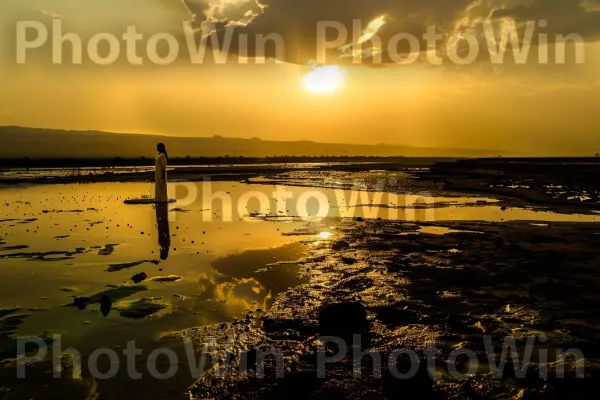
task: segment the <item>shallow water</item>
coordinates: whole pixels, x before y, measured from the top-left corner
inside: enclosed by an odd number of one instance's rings
[[[136,339],[139,347],[153,347],[155,339],[164,332],[242,319],[250,312],[255,314],[269,307],[277,294],[304,282],[296,273],[303,267],[294,262],[309,254],[313,244],[323,240],[335,240],[335,218],[327,231],[303,235],[291,234],[300,230],[311,232],[311,225],[321,217],[403,219],[415,221],[472,220],[505,221],[518,219],[536,221],[597,221],[598,215],[560,214],[529,209],[501,209],[503,203],[491,198],[458,198],[417,194],[411,195],[228,182],[198,183],[172,182],[169,193],[179,201],[163,208],[150,205],[127,206],[122,201],[151,194],[154,186],[143,183],[110,183],[73,185],[8,186],[1,188],[0,231],[0,306],[16,305],[27,316],[17,330],[17,335],[61,334],[63,345],[87,352],[99,347],[125,346],[128,340]],[[114,300],[111,311],[105,318],[98,304],[90,304],[82,310],[71,306],[74,296],[91,296],[114,287],[135,287],[132,277],[143,272],[147,277],[136,285],[146,288]],[[119,312],[141,298],[163,307],[145,318],[134,319],[121,316]],[[420,234],[444,234],[452,230],[430,227],[421,229]]]
[[[269,306],[265,303],[273,296],[273,284],[267,279],[258,280],[255,273],[269,262],[292,261],[301,257],[307,245],[297,243],[307,238],[286,234],[307,226],[320,217],[403,219],[417,221],[471,220],[506,221],[518,219],[536,221],[597,221],[598,215],[568,214],[512,208],[502,211],[498,200],[487,198],[430,197],[425,195],[405,195],[371,192],[222,182],[206,183],[171,183],[171,195],[179,201],[169,206],[168,217],[169,242],[168,258],[158,263],[161,256],[157,210],[152,205],[128,206],[122,204],[126,198],[137,198],[151,193],[152,185],[140,183],[104,183],[100,184],[20,186],[1,188],[3,201],[0,223],[0,305],[17,304],[24,308],[49,310],[31,315],[21,327],[22,333],[35,334],[41,330],[66,331],[75,323],[81,331],[95,330],[106,321],[94,312],[98,305],[91,305],[85,312],[61,307],[73,297],[100,292],[107,285],[131,284],[130,277],[144,271],[149,290],[124,299],[121,306],[140,298],[159,297],[169,307],[159,314],[199,312],[197,316],[183,318],[188,325],[212,323],[227,320],[245,313],[248,309]],[[180,276],[178,281],[162,283],[151,279],[169,275]],[[211,291],[219,298],[198,300],[201,290]],[[61,323],[59,315],[69,314],[70,323]],[[209,302],[228,301],[217,308]],[[328,240],[326,234],[310,240]],[[290,271],[288,278],[292,286],[294,273]],[[237,269],[246,271],[242,277],[237,275]],[[79,326],[85,321],[90,322],[87,328]],[[224,267],[245,263],[243,267]]]
[[[76,167],[66,168],[62,167],[52,168],[16,168],[0,169],[0,177],[14,180],[30,178],[101,175],[106,174],[123,174],[143,172],[154,172],[154,166],[118,166],[114,167]],[[262,164],[258,163],[246,164],[227,163],[221,164],[178,165],[170,166],[168,171],[174,171],[188,169],[210,172],[215,169],[232,168],[242,169],[247,167],[256,168],[263,167],[273,169],[282,168],[289,169],[298,168],[307,169],[327,166],[344,165],[349,165],[372,164],[368,162],[333,162],[327,163],[323,162],[305,163],[272,163]]]
[[[255,272],[269,263],[280,261],[292,261],[301,257],[307,246],[297,243],[300,238],[281,235],[304,225],[297,222],[278,223],[250,222],[234,223],[215,220],[203,223],[200,211],[190,206],[188,212],[169,212],[167,228],[170,244],[167,258],[158,263],[161,255],[159,237],[165,237],[165,232],[158,232],[157,213],[153,206],[123,206],[123,198],[140,196],[151,187],[145,184],[100,184],[82,185],[18,187],[2,190],[3,202],[0,222],[0,305],[17,305],[30,315],[20,327],[19,334],[34,335],[47,331],[64,334],[63,340],[71,340],[74,346],[85,345],[85,335],[105,330],[124,333],[140,322],[126,319],[112,311],[106,319],[99,311],[99,304],[91,304],[84,310],[62,306],[72,302],[73,296],[89,296],[107,289],[107,285],[133,285],[132,276],[144,271],[148,278],[140,284],[149,288],[112,304],[114,309],[124,307],[138,299],[162,297],[156,302],[169,306],[156,315],[170,320],[153,332],[145,331],[149,337],[166,328],[173,329],[227,321],[244,316],[249,310],[267,307],[277,293],[299,283],[294,264],[276,268],[277,272]],[[171,275],[182,278],[173,282],[158,282],[151,279]],[[241,267],[239,256],[246,261]],[[216,207],[212,212],[221,213]],[[32,313],[28,309],[41,310]]]

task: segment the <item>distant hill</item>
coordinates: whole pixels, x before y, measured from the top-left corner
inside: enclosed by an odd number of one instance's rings
[[[154,157],[157,142],[165,142],[170,157],[220,157],[225,156],[236,157],[309,156],[383,156],[432,157],[488,157],[507,153],[499,150],[479,150],[417,147],[384,144],[372,145],[322,143],[306,141],[267,141],[256,138],[248,139],[219,137],[177,137],[141,134],[128,134],[93,131],[69,131],[8,126],[0,128],[0,159],[31,158],[101,158],[120,157],[125,158]]]

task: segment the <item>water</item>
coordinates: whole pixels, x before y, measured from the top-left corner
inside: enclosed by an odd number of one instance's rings
[[[3,187],[0,214],[0,306],[16,305],[27,316],[17,330],[17,335],[61,334],[63,345],[86,353],[98,347],[124,347],[129,340],[135,339],[139,347],[152,348],[160,334],[192,327],[233,321],[268,308],[279,293],[304,282],[297,274],[304,267],[294,262],[309,254],[314,243],[335,239],[336,222],[341,218],[375,218],[433,222],[448,220],[477,220],[494,221],[527,220],[537,223],[557,221],[597,222],[598,214],[562,214],[523,208],[503,209],[498,199],[479,197],[449,197],[288,186],[226,182],[181,183],[171,182],[171,195],[179,201],[162,209],[149,205],[125,206],[123,200],[151,194],[154,186],[142,183],[113,183]],[[148,278],[138,284],[147,288],[113,301],[111,313],[104,317],[98,304],[91,304],[82,310],[72,306],[74,296],[90,296],[115,287],[135,287],[131,278],[143,271]],[[163,308],[145,318],[134,319],[121,316],[119,311],[144,298]],[[332,218],[328,230],[304,235],[291,234],[299,230],[310,231],[321,218]],[[422,228],[420,234],[445,234],[451,229]],[[181,390],[191,383],[190,377],[180,382]],[[176,276],[164,282],[152,279]],[[117,380],[106,385],[119,385]]]
[[[50,168],[16,168],[0,169],[0,178],[15,180],[48,177],[84,176],[88,176],[109,174],[116,175],[149,172],[154,172],[154,166],[113,166],[111,167],[76,167],[66,168],[62,167]],[[238,164],[234,163],[214,164],[182,165],[169,166],[169,171],[173,171],[189,169],[195,170],[199,173],[211,173],[211,170],[231,169],[232,171],[241,170],[245,168],[286,169],[286,170],[298,168],[307,169],[314,169],[325,166],[348,165],[367,165],[373,163],[365,162],[321,162],[309,163],[304,162],[300,163],[266,163]]]
[[[244,314],[254,304],[266,308],[276,283],[257,279],[254,272],[269,262],[288,261],[300,258],[308,245],[299,243],[307,238],[288,234],[296,230],[308,227],[320,217],[403,219],[416,221],[477,220],[495,221],[528,220],[538,222],[561,221],[597,221],[597,214],[560,214],[529,209],[513,208],[502,211],[497,200],[488,198],[429,197],[370,192],[219,182],[192,184],[198,195],[190,197],[189,184],[171,183],[171,189],[178,202],[169,206],[167,229],[170,241],[167,259],[156,265],[151,262],[161,259],[161,245],[157,228],[157,212],[153,206],[124,206],[122,200],[148,194],[152,191],[152,184],[114,183],[78,185],[48,185],[2,188],[3,205],[0,217],[0,281],[0,305],[17,304],[25,308],[48,309],[30,316],[21,328],[24,333],[35,334],[41,330],[68,331],[73,323],[60,324],[58,316],[65,313],[82,321],[93,319],[87,328],[77,324],[81,330],[96,330],[105,320],[98,313],[62,308],[74,296],[88,295],[102,290],[108,285],[125,285],[135,273],[146,272],[150,289],[123,300],[124,305],[143,297],[160,297],[168,307],[158,315],[177,313],[184,315],[214,306],[197,300],[207,288],[228,298],[207,299],[217,301],[226,300],[218,312],[200,313],[194,317],[185,316],[183,325],[214,323]],[[153,278],[168,275],[181,276],[179,281],[164,283],[149,281]],[[249,264],[242,267],[226,268],[227,264],[240,264],[240,256]],[[329,235],[325,233],[310,240],[329,240]],[[246,270],[243,276],[236,275],[237,268]]]

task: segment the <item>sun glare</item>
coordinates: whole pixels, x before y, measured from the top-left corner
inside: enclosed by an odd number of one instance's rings
[[[344,86],[345,78],[343,71],[337,66],[323,66],[321,67],[316,67],[304,77],[303,82],[304,88],[308,91],[315,94],[330,94],[338,91]]]

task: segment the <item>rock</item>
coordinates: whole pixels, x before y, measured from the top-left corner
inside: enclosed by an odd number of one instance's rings
[[[139,283],[143,281],[147,278],[147,274],[143,272],[136,274],[130,279],[135,283]]]
[[[347,302],[343,303],[329,304],[323,307],[319,313],[318,317],[318,321],[320,333],[333,334],[358,333],[368,327],[369,323],[365,307],[360,302]]]
[[[79,308],[81,310],[85,309],[87,306],[91,301],[92,300],[88,297],[75,297],[73,301],[73,304]]]

